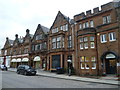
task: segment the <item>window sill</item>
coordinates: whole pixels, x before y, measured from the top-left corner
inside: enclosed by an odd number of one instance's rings
[[[103,42],[100,43],[106,43],[107,41]]]
[[[115,40],[108,40],[111,42],[117,41]]]

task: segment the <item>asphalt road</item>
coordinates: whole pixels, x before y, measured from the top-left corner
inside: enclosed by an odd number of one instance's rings
[[[101,84],[97,83],[84,82],[69,80],[60,79],[48,77],[38,76],[26,76],[17,74],[14,72],[6,71],[0,71],[1,72],[2,72],[2,88],[118,88],[118,86],[114,85]]]

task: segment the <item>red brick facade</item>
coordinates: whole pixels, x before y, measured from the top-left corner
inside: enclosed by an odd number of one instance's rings
[[[119,72],[120,66],[120,25],[120,2],[116,3],[112,2],[102,5],[101,6],[101,10],[99,10],[99,7],[94,8],[92,14],[91,10],[86,11],[86,14],[83,12],[74,16],[74,20],[69,18],[64,15],[59,11],[50,29],[45,28],[47,27],[42,26],[39,24],[34,35],[31,37],[29,33],[29,30],[26,30],[26,35],[23,42],[17,42],[20,40],[16,34],[16,38],[14,41],[13,45],[8,46],[10,44],[7,37],[6,42],[6,43],[3,49],[2,50],[2,57],[11,56],[11,61],[14,57],[14,51],[16,51],[18,56],[17,58],[19,58],[21,54],[19,54],[20,49],[23,50],[27,49],[27,50],[26,54],[29,56],[24,56],[30,59],[29,60],[28,64],[37,68],[39,67],[39,68],[52,71],[52,70],[56,70],[57,67],[65,68],[66,72],[69,66],[68,60],[70,59],[72,63],[71,66],[73,71],[71,72],[75,72],[78,75],[94,75],[115,74],[120,74],[120,70]],[[12,50],[12,54],[4,54],[6,50],[9,52]],[[17,67],[18,65],[14,66]]]

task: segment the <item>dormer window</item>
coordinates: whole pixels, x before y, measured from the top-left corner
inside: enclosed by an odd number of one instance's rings
[[[40,40],[43,39],[43,35],[41,33],[40,35],[36,35],[36,40]]]

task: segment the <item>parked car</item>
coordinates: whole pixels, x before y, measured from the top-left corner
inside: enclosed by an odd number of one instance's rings
[[[36,70],[30,66],[28,65],[19,65],[17,69],[17,73],[16,71],[17,74],[30,75],[36,75]]]
[[[2,71],[7,71],[7,68],[3,63],[0,68],[1,68]]]

